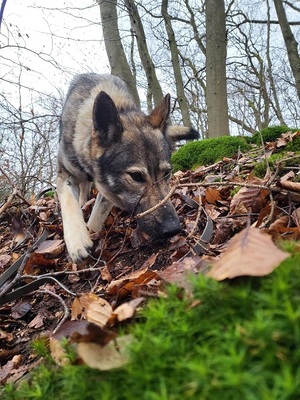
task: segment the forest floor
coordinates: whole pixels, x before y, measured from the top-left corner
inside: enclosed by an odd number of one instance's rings
[[[137,231],[135,221],[123,212],[113,209],[106,222],[103,231],[91,235],[95,246],[92,256],[82,265],[72,263],[65,249],[59,206],[56,197],[43,197],[26,201],[19,196],[17,191],[0,205],[0,363],[2,367],[0,374],[0,383],[15,382],[40,362],[30,344],[35,338],[69,336],[87,327],[82,325],[84,320],[103,328],[113,328],[125,320],[129,321],[148,299],[164,295],[165,283],[174,283],[188,291],[190,284],[186,275],[204,273],[217,280],[229,279],[243,275],[263,276],[272,272],[287,255],[274,244],[281,240],[298,240],[300,236],[300,206],[299,157],[296,153],[290,152],[278,162],[273,170],[268,170],[262,179],[253,174],[254,167],[265,158],[281,149],[297,135],[284,135],[275,142],[267,144],[264,150],[255,146],[246,154],[241,154],[234,159],[224,159],[212,165],[185,172],[176,172],[170,186],[174,189],[172,201],[182,222],[183,230],[179,235],[167,240],[153,242]],[[87,219],[94,201],[94,197],[82,208]],[[16,265],[15,272],[7,279],[9,269]]]

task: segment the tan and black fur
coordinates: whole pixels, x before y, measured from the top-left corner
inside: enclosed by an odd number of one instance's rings
[[[159,105],[149,115],[145,115],[134,103],[124,82],[120,79],[110,75],[83,74],[75,77],[71,84],[61,116],[60,140],[58,158],[57,192],[60,200],[65,240],[69,254],[75,263],[87,257],[92,246],[89,230],[95,232],[100,230],[113,204],[135,215],[152,207],[161,201],[167,195],[171,170],[170,159],[173,141],[184,139],[196,139],[199,133],[189,128],[169,124],[170,96],[166,95]],[[153,238],[162,238],[174,235],[180,231],[180,222],[172,204],[169,200],[155,211],[138,220],[138,227]],[[87,200],[92,181],[99,191],[89,220],[86,227],[82,214],[81,207]]]

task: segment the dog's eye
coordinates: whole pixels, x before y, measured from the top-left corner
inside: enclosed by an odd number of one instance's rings
[[[145,178],[143,174],[140,172],[136,171],[134,172],[128,172],[128,173],[132,179],[136,182],[140,183],[144,183],[145,182]]]
[[[172,170],[170,169],[166,169],[168,170],[163,171],[163,175],[165,179],[169,179],[171,176]]]

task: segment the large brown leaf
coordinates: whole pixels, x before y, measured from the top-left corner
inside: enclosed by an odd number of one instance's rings
[[[214,264],[212,269],[208,275],[217,280],[223,280],[227,278],[233,278],[239,276],[262,276],[270,274],[279,264],[289,256],[289,254],[277,248],[270,237],[257,229],[252,227],[248,227],[235,236],[230,240],[227,248],[221,257]]]

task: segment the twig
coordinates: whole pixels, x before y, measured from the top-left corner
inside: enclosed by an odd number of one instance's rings
[[[25,274],[21,277],[24,279],[28,278],[33,279],[39,279],[47,277],[51,277],[61,275],[74,275],[83,273],[87,272],[102,271],[100,270],[104,267],[91,267],[93,268],[88,268],[76,271],[66,271],[68,270],[53,272],[40,275],[35,275]]]
[[[188,234],[187,239],[192,237],[194,234],[198,226],[198,224],[202,210],[202,202],[200,190],[200,187],[198,187],[198,191],[199,203],[196,218],[194,225],[190,233]]]
[[[140,213],[135,216],[135,218],[139,219],[150,213],[154,211],[160,207],[167,201],[170,199],[170,198],[174,193],[179,186],[177,183],[162,200],[157,204],[153,207],[149,209],[144,212]]]
[[[23,279],[22,273],[23,273],[25,267],[27,262],[31,255],[33,251],[33,249],[30,249],[26,254],[20,266],[14,279],[11,280],[0,292],[0,298],[8,292],[21,278]]]
[[[0,209],[0,215],[8,208],[9,208],[14,198],[17,194],[18,192],[18,188],[15,187],[13,190],[13,191],[9,196],[6,201]]]
[[[70,314],[69,310],[64,300],[57,294],[47,289],[41,289],[37,290],[37,292],[43,294],[48,294],[52,296],[58,300],[62,304],[64,311],[64,315],[60,322],[59,323],[53,331],[53,333],[57,332],[57,331],[68,318]]]

